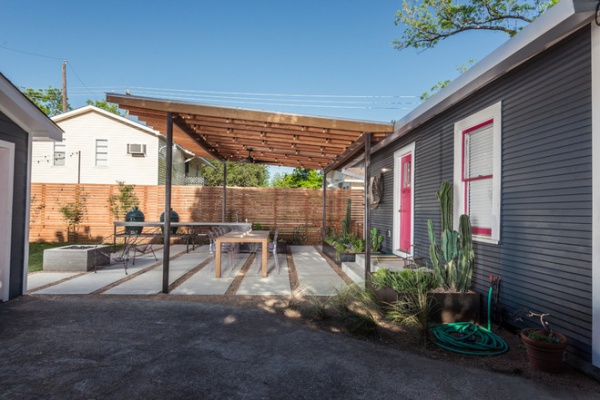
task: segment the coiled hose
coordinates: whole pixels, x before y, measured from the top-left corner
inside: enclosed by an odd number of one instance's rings
[[[436,325],[432,328],[432,332],[435,338],[434,342],[437,346],[456,353],[468,355],[483,355],[490,356],[502,354],[508,350],[508,346],[506,342],[491,331],[491,324],[490,317],[492,294],[492,286],[490,286],[488,297],[488,329],[481,327],[469,322],[461,322],[446,324],[440,324]]]

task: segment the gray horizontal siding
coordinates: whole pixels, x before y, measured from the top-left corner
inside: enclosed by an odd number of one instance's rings
[[[26,209],[27,199],[27,171],[28,159],[27,150],[28,134],[24,131],[4,114],[0,112],[0,140],[13,143],[15,144],[15,160],[13,196],[13,213],[12,218],[10,276],[9,298],[13,298],[22,294],[23,278],[23,267],[26,263],[24,257]]]
[[[498,101],[502,101],[502,190],[501,241],[499,245],[475,243],[476,261],[473,288],[481,293],[488,293],[490,275],[501,277],[499,305],[505,312],[505,322],[518,327],[534,325],[536,321],[516,322],[513,317],[516,312],[524,309],[551,313],[550,322],[571,339],[570,354],[587,361],[591,359],[592,242],[591,89],[590,29],[584,28],[495,81],[469,98],[419,127],[396,143],[391,144],[373,156],[373,164],[390,165],[393,161],[393,152],[411,141],[415,141],[415,240],[418,255],[428,257],[427,220],[431,218],[439,228],[439,206],[435,196],[441,182],[453,179],[453,141],[454,123]],[[385,221],[385,216],[378,216],[379,220]]]

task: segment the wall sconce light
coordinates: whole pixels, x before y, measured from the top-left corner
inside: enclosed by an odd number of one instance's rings
[[[393,170],[393,168],[387,168],[385,167],[381,169],[381,173],[384,173],[389,172]]]

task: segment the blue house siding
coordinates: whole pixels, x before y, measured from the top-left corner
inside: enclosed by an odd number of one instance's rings
[[[373,155],[373,168],[393,166],[393,152],[415,141],[414,224],[416,253],[428,259],[427,219],[431,218],[439,228],[439,208],[435,193],[443,180],[453,181],[453,149],[454,123],[497,102],[502,101],[502,203],[500,244],[494,245],[479,242],[475,244],[476,260],[473,288],[482,294],[488,292],[490,275],[502,277],[499,304],[505,311],[505,322],[522,327],[511,315],[522,309],[551,313],[550,322],[571,339],[570,356],[591,362],[592,308],[592,242],[591,50],[590,27],[586,26],[539,55],[531,59]],[[393,211],[393,183],[385,179],[384,203],[372,213],[372,224],[391,227]],[[537,321],[525,321],[524,324],[533,326]],[[386,243],[385,251],[393,251]]]
[[[10,268],[10,275],[9,298],[13,298],[22,294],[23,280],[23,265],[28,265],[25,261],[25,246],[27,190],[27,171],[28,159],[27,155],[28,147],[28,134],[6,116],[0,112],[0,140],[13,143],[15,144],[15,159],[13,201],[12,228]]]

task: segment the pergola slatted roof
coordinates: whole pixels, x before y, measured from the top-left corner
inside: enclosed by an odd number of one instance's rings
[[[299,115],[234,108],[116,94],[107,94],[106,98],[108,102],[115,103],[120,107],[163,134],[167,132],[167,114],[172,112],[174,141],[199,156],[237,162],[244,161],[250,154],[255,162],[279,166],[298,167],[322,170],[349,158],[349,154],[357,149],[363,141],[364,133],[371,133],[371,142],[375,144],[393,132],[393,124]]]

